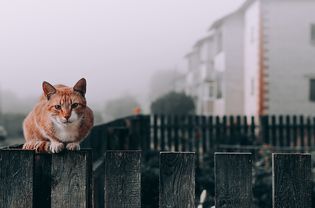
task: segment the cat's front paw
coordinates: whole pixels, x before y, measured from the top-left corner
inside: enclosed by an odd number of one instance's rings
[[[79,143],[68,143],[66,146],[67,149],[71,151],[81,150],[80,149],[80,147]]]
[[[51,154],[52,153],[57,153],[61,152],[64,148],[64,144],[59,142],[51,142],[50,147]]]

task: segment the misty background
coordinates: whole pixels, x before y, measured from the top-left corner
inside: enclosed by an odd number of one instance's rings
[[[41,83],[45,80],[53,84],[61,83],[71,86],[82,77],[86,78],[88,83],[87,92],[87,100],[95,112],[102,112],[107,102],[126,96],[132,96],[139,102],[145,112],[149,111],[150,102],[165,91],[163,83],[173,81],[169,74],[184,73],[187,69],[184,58],[185,53],[191,48],[195,40],[203,36],[212,22],[216,19],[239,7],[243,0],[200,1],[172,0],[147,1],[143,0],[123,1],[112,0],[102,1],[45,1],[34,0],[30,1],[0,1],[0,88],[1,92],[0,103],[3,112],[26,113],[33,107],[42,91]]]

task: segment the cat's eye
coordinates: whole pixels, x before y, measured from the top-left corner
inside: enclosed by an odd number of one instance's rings
[[[61,105],[55,105],[55,109],[60,110],[61,109]]]
[[[75,108],[78,107],[78,103],[73,103],[71,106],[71,108]]]

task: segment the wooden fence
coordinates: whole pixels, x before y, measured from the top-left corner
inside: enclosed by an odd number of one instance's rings
[[[99,170],[92,166],[91,150],[84,150],[73,152],[64,152],[60,154],[37,154],[32,151],[26,151],[15,149],[0,150],[0,208],[62,207],[66,208],[81,207],[134,208],[141,207],[141,151],[107,151],[104,156],[104,167]],[[288,207],[312,208],[311,195],[311,156],[307,154],[273,154],[273,208]],[[215,202],[216,208],[228,208],[232,207],[249,208],[253,207],[252,194],[252,158],[250,153],[215,153]],[[159,207],[175,207],[188,208],[195,207],[195,154],[190,152],[160,152]],[[95,198],[94,186],[100,186],[106,190],[102,192],[103,203],[99,205],[99,199]],[[96,184],[91,178],[95,177],[96,171],[100,171],[104,182]]]
[[[267,144],[271,146],[278,147],[310,148],[315,146],[315,117],[295,116],[265,116],[257,117],[235,116],[197,116],[189,115],[187,116],[167,115],[141,115],[139,116],[132,116],[124,118],[102,125],[96,127],[92,132],[86,144],[93,145],[93,138],[101,134],[105,138],[109,133],[110,141],[105,141],[109,149],[134,149],[163,151],[167,150],[180,151],[211,152],[221,145],[238,145],[245,146]]]
[[[315,148],[315,118],[300,116],[267,116],[257,117],[235,116],[198,116],[188,115],[184,116],[168,115],[141,115],[137,116],[132,116],[116,120],[112,122],[94,127],[90,135],[83,144],[84,147],[96,149],[93,157],[95,162],[106,150],[116,150],[169,151],[191,151],[196,152],[197,161],[200,161],[200,156],[211,154],[216,151],[245,151],[252,151],[253,153],[260,148],[262,144],[270,146],[275,150],[283,150],[287,152],[296,151],[307,151]]]

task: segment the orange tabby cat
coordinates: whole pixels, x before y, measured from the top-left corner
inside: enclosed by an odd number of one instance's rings
[[[45,152],[58,153],[64,149],[73,150],[80,150],[80,143],[88,134],[93,125],[93,112],[87,105],[85,97],[86,89],[86,80],[83,78],[77,82],[73,88],[62,85],[57,85],[53,86],[47,82],[43,82],[42,86],[44,92],[35,108],[30,112],[24,121],[23,126],[24,135],[26,142],[23,146],[23,149],[34,150],[38,152]]]

